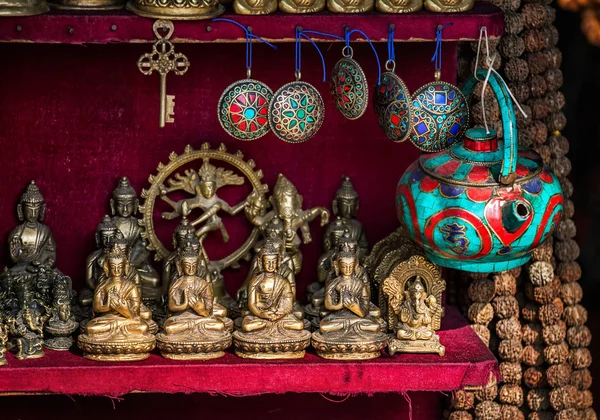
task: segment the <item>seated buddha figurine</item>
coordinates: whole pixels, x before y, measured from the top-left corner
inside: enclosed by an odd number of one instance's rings
[[[164,357],[172,359],[203,360],[222,357],[225,349],[231,346],[231,337],[222,318],[226,316],[221,307],[215,308],[213,291],[211,282],[198,275],[198,254],[190,246],[180,253],[176,265],[179,275],[170,286],[168,296],[168,309],[170,314],[164,324],[163,331],[157,335],[157,345]]]
[[[306,347],[310,344],[310,333],[304,329],[304,322],[293,314],[294,296],[290,282],[280,274],[279,269],[282,259],[280,250],[273,238],[268,238],[263,245],[258,258],[258,267],[248,285],[248,308],[250,313],[243,318],[242,329],[233,333],[236,354],[244,358],[267,359],[288,359],[304,357]]]
[[[371,302],[370,284],[367,276],[360,266],[358,254],[355,247],[344,246],[334,255],[332,263],[335,275],[326,281],[324,305],[328,313],[320,322],[319,331],[312,333],[312,343],[318,355],[324,358],[348,360],[370,359],[379,357],[383,348],[387,345],[387,335],[381,331],[380,314],[373,306]]]
[[[103,266],[107,254],[111,246],[111,242],[119,230],[109,215],[105,215],[103,219],[96,229],[95,238],[97,249],[88,256],[86,263],[86,274],[85,279],[86,287],[79,293],[79,302],[84,308],[91,307],[93,298],[93,294],[99,279],[104,272]]]
[[[155,346],[155,336],[149,333],[149,326],[140,316],[141,295],[139,286],[131,280],[128,275],[130,265],[126,254],[117,247],[113,247],[107,256],[104,266],[106,275],[97,286],[94,293],[93,306],[94,318],[88,322],[85,328],[86,333],[79,336],[78,345],[83,350],[85,358],[101,361],[132,361],[143,360],[149,357],[149,353]]]
[[[127,178],[123,177],[119,181],[117,188],[113,191],[110,203],[113,221],[128,243],[131,252],[130,256],[131,267],[137,271],[140,277],[143,301],[149,304],[160,301],[162,294],[162,287],[159,275],[149,262],[149,258],[150,254],[142,237],[142,229],[136,216],[139,210],[139,202],[136,191],[132,188]]]
[[[339,13],[363,13],[368,12],[373,10],[375,0],[327,0],[327,7],[330,12]]]
[[[199,252],[200,243],[197,237],[195,236],[196,230],[190,223],[188,217],[183,217],[173,234],[173,243],[174,251],[169,254],[165,259],[163,263],[163,272],[162,276],[163,288],[163,296],[167,296],[171,284],[178,275],[176,264],[181,253],[187,245],[194,247]],[[189,235],[192,235],[195,239],[194,241]]]
[[[233,5],[234,10],[236,14],[245,15],[262,15],[274,13],[277,10],[278,6],[277,0],[234,0]]]
[[[279,0],[279,10],[286,13],[300,14],[322,12],[326,7],[326,0]]]
[[[401,13],[410,13],[420,11],[423,7],[423,0],[376,0],[376,10],[383,13],[392,13],[396,14]]]
[[[468,11],[472,9],[474,5],[474,0],[425,0],[424,5],[425,9],[431,12],[440,13],[459,13]]]

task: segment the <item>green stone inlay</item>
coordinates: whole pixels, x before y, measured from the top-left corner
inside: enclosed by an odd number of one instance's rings
[[[299,109],[297,112],[297,117],[300,119],[304,119],[306,115],[306,113],[303,109]]]

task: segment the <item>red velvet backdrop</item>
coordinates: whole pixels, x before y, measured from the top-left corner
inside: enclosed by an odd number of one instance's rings
[[[335,109],[328,92],[328,83],[321,83],[322,71],[316,51],[308,44],[303,47],[302,79],[319,87],[326,103],[326,119],[321,131],[308,142],[298,145],[284,143],[271,134],[249,144],[230,138],[221,128],[216,118],[216,104],[226,85],[245,76],[243,44],[176,45],[176,49],[188,56],[192,68],[183,76],[168,76],[167,92],[176,96],[175,123],[163,129],[158,128],[158,75],[143,76],[135,64],[140,55],[151,50],[150,46],[129,44],[100,46],[32,45],[0,45],[4,63],[0,68],[0,164],[3,186],[0,192],[0,233],[3,239],[2,263],[7,261],[6,236],[16,222],[15,205],[28,180],[35,179],[47,201],[48,209],[46,221],[54,233],[58,246],[58,267],[73,278],[75,288],[81,287],[86,256],[94,249],[94,232],[103,215],[109,212],[108,199],[120,176],[128,176],[137,190],[148,186],[147,179],[160,161],[166,162],[172,150],[180,154],[187,143],[198,149],[205,140],[215,146],[224,142],[230,151],[241,150],[247,159],[252,158],[265,175],[264,181],[273,187],[278,172],[282,172],[293,182],[304,197],[304,207],[329,206],[343,174],[350,176],[361,197],[360,218],[372,244],[398,227],[394,205],[395,185],[405,169],[420,153],[409,143],[395,144],[387,139],[378,126],[372,109],[360,120],[348,121]],[[255,45],[253,76],[267,83],[274,90],[294,78],[294,44],[280,44],[277,52],[263,45]],[[397,74],[403,77],[411,91],[433,79],[433,66],[430,61],[434,43],[397,43]],[[216,259],[244,240],[247,226],[243,216],[223,217],[233,240],[224,246],[216,231],[208,244],[208,255]],[[315,262],[321,251],[322,231],[316,222],[311,227],[313,243],[303,247],[305,267],[298,280],[299,299],[303,298],[305,286],[314,280]],[[377,68],[374,55],[367,44],[355,44],[355,57],[363,67],[372,86],[376,82]],[[443,79],[452,81],[456,72],[456,43],[444,43]],[[342,44],[320,44],[326,58],[328,74],[341,55]],[[244,268],[236,273],[230,270],[224,273],[230,293],[234,293],[246,273]],[[238,200],[236,187],[226,187],[219,192],[233,204]],[[159,229],[163,241],[169,245],[173,224]],[[381,60],[386,61],[385,44],[377,44]]]

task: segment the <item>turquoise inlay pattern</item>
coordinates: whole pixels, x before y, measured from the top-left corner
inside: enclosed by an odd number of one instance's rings
[[[364,72],[358,63],[353,59],[349,57],[344,57],[337,62],[333,70],[330,82],[330,89],[333,100],[338,110],[347,118],[353,120],[360,118],[366,112],[368,101],[368,86]]]

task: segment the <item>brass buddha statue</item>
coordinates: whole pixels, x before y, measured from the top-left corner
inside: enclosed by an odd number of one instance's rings
[[[100,278],[104,273],[104,264],[106,256],[110,249],[113,240],[119,231],[119,230],[109,215],[105,215],[102,221],[97,227],[95,235],[96,250],[89,255],[86,261],[86,270],[85,281],[86,287],[79,293],[79,302],[84,308],[91,307],[95,288]]]
[[[414,256],[398,264],[383,282],[383,291],[388,298],[388,306],[393,315],[390,327],[394,330],[396,337],[390,340],[389,347],[390,355],[396,352],[419,353],[436,353],[443,357],[445,353],[445,347],[441,345],[436,331],[440,328],[442,313],[441,301],[445,283],[441,276],[438,268],[421,256]]]
[[[307,244],[312,241],[309,224],[319,216],[321,220],[321,226],[325,226],[329,221],[329,211],[322,207],[317,207],[307,210],[302,209],[303,198],[298,192],[296,188],[283,174],[279,174],[278,178],[269,201],[273,208],[268,214],[258,210],[256,203],[261,198],[256,194],[251,194],[248,199],[248,205],[246,215],[249,221],[254,225],[262,229],[276,216],[281,220],[285,234],[285,246],[286,254],[290,257],[293,271],[295,275],[300,274],[302,267],[302,254],[300,248],[301,243]],[[301,230],[302,240],[298,237],[298,230]]]
[[[312,13],[316,13],[325,10],[326,6],[326,0],[279,0],[279,10],[286,13],[301,14]]]
[[[45,13],[49,11],[49,6],[45,0],[0,0],[0,16],[31,16]]]
[[[363,13],[372,11],[374,7],[375,0],[327,0],[327,8],[330,12],[339,13]]]
[[[310,342],[310,333],[304,329],[304,322],[293,314],[294,297],[289,280],[285,278],[278,272],[282,261],[281,252],[278,248],[275,241],[268,238],[261,250],[258,261],[258,267],[248,285],[248,306],[250,313],[243,318],[242,329],[233,333],[236,354],[244,358],[267,359],[283,359],[302,358]]]
[[[169,254],[163,261],[163,271],[162,275],[163,289],[163,296],[167,296],[171,283],[178,275],[176,267],[176,263],[182,251],[189,246],[194,248],[198,255],[200,254],[200,243],[195,234],[196,230],[190,223],[188,217],[183,217],[173,234],[173,245],[174,251]]]
[[[355,243],[348,241],[340,244],[340,248],[331,259],[335,274],[326,281],[324,302],[325,310],[318,330],[312,334],[312,344],[319,356],[330,359],[351,360],[370,359],[379,357],[383,348],[387,345],[387,335],[382,331],[381,316],[380,312],[371,302],[371,296],[369,280],[365,270],[360,265],[358,249]]]
[[[87,11],[85,10],[94,11],[115,10],[122,9],[125,5],[126,0],[51,0],[51,5],[55,8],[63,10],[78,10]]]
[[[140,316],[141,295],[139,286],[129,279],[130,264],[127,256],[120,248],[113,246],[106,258],[104,268],[106,276],[98,284],[94,293],[93,306],[95,317],[88,322],[85,329],[86,333],[79,336],[78,345],[83,350],[85,358],[101,361],[130,361],[143,360],[149,357],[149,353],[155,346],[155,336],[149,333],[149,326]]]
[[[72,335],[77,329],[79,325],[71,311],[71,302],[73,298],[72,287],[72,282],[70,278],[66,276],[55,276],[53,288],[53,300],[48,321],[44,327],[47,336],[44,342],[44,347],[53,350],[62,351],[66,351],[70,349],[73,343]]]
[[[423,7],[423,0],[376,0],[376,10],[383,13],[391,13],[395,14],[402,13],[410,13],[420,11]]]
[[[233,5],[234,10],[236,14],[245,15],[262,15],[274,13],[278,8],[278,0],[234,0]]]
[[[425,9],[431,12],[438,13],[460,13],[465,12],[471,10],[474,6],[474,0],[425,0],[424,5]]]
[[[142,237],[142,228],[136,216],[139,210],[139,201],[136,191],[131,187],[128,178],[124,177],[119,180],[117,188],[113,191],[110,203],[113,221],[128,243],[131,254],[130,258],[131,268],[136,270],[140,277],[143,302],[152,303],[160,301],[162,294],[161,280],[159,275],[149,262],[149,258],[150,254]]]
[[[198,253],[192,247],[188,247],[179,254],[176,264],[178,276],[171,284],[168,294],[168,304],[169,316],[164,324],[164,331],[157,335],[157,345],[164,357],[172,359],[197,360],[204,360],[222,357],[225,349],[231,346],[232,339],[223,320],[227,315],[226,311],[221,305],[215,305],[211,282],[198,274]],[[208,270],[203,270],[205,276]]]

